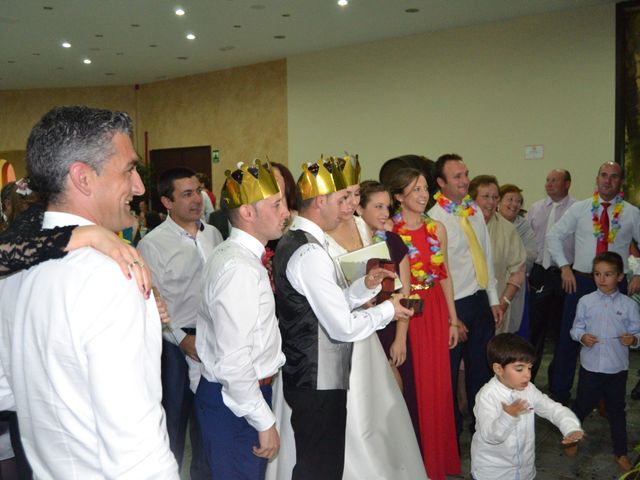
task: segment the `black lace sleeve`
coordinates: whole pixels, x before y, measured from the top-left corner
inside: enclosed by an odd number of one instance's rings
[[[40,205],[34,205],[16,219],[9,229],[4,232],[0,233],[0,275],[4,275],[33,266],[46,260],[60,258],[67,254],[64,250],[69,242],[73,230],[76,226],[59,227],[51,230],[41,230],[44,208]]]

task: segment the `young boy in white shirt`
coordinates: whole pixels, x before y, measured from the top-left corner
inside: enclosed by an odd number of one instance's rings
[[[612,438],[615,461],[623,472],[631,471],[632,465],[627,455],[627,436],[625,406],[626,387],[629,364],[629,348],[638,348],[640,341],[640,313],[637,302],[618,291],[618,284],[624,279],[623,261],[620,255],[614,252],[608,251],[596,256],[593,261],[593,277],[598,290],[581,298],[578,303],[575,319],[570,334],[573,340],[580,342],[582,346],[580,354],[580,371],[576,399],[572,409],[581,421],[587,417],[600,399],[604,398]]]
[[[527,341],[512,333],[503,333],[492,338],[487,347],[487,359],[495,375],[477,394],[474,410],[476,421],[476,431],[472,439],[471,452],[471,473],[474,480],[530,480],[536,477],[535,460],[535,440],[534,413],[544,417],[558,427],[564,436],[562,443],[566,445],[572,444],[580,440],[584,433],[577,418],[572,411],[541,392],[530,382],[532,365],[535,358],[535,349]]]

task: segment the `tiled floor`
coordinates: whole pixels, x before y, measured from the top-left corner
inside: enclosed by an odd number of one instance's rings
[[[613,459],[611,439],[607,420],[593,412],[583,423],[587,436],[579,445],[579,454],[573,458],[564,457],[560,441],[562,437],[558,429],[548,421],[538,417],[536,421],[536,456],[537,480],[567,480],[571,479],[602,480],[617,479],[622,475]],[[627,395],[627,428],[629,440],[629,456],[632,462],[640,455],[631,450],[640,443],[640,400],[632,400]],[[638,372],[640,365],[640,351],[632,351],[630,357],[631,363],[628,382],[628,393],[633,388],[639,379]],[[466,430],[461,441],[463,471],[468,474],[460,478],[469,478],[470,456],[469,458],[470,436]],[[547,382],[547,366],[551,358],[553,345],[549,345],[535,384],[544,391]]]

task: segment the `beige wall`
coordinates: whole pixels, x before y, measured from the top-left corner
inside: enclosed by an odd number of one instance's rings
[[[266,158],[287,164],[286,60],[276,61],[143,85],[137,90],[133,86],[11,91],[0,91],[0,158],[7,158],[14,163],[14,159],[23,157],[23,152],[30,129],[46,111],[56,105],[83,104],[129,112],[134,121],[135,136],[134,143],[139,155],[144,155],[144,131],[148,132],[149,149],[208,145],[220,150],[221,163],[213,166],[213,189],[219,193],[225,169],[240,161],[246,161],[255,157]],[[15,162],[16,173],[25,171],[22,160]]]
[[[143,133],[148,131],[149,149],[207,145],[220,151],[220,164],[213,164],[213,190],[218,196],[224,177],[224,170],[236,167],[236,162],[267,157],[272,160],[287,164],[287,99],[286,60],[270,62],[143,85],[140,89],[138,99],[139,122],[137,128],[138,144],[143,145]]]
[[[29,132],[35,123],[49,110],[55,106],[84,104],[96,107],[130,112],[135,122],[135,95],[133,87],[125,86],[118,87],[53,89],[41,89],[10,91],[0,91],[0,158],[5,158],[11,162],[15,169],[18,178],[25,175],[26,171],[24,160],[24,153]]]
[[[348,47],[288,58],[288,93],[289,157],[294,175],[298,175],[300,162],[316,160],[320,154],[358,153],[364,162],[363,178],[376,178],[380,166],[387,158],[408,153],[420,153],[434,159],[444,152],[456,152],[464,156],[472,175],[494,172],[502,183],[513,182],[524,188],[525,202],[529,204],[544,195],[543,182],[548,170],[557,167],[570,168],[574,178],[572,193],[579,198],[590,195],[598,164],[613,158],[614,142],[615,42],[615,5],[609,5],[535,16]],[[546,157],[542,160],[524,160],[524,145],[544,144]]]

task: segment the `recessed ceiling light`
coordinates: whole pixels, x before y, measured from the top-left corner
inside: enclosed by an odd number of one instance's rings
[[[187,39],[192,40],[196,39],[196,36],[194,34],[190,33],[189,32],[186,36]]]
[[[15,64],[17,62],[14,60],[8,60],[7,63],[11,64]]]
[[[348,5],[348,0],[338,0],[337,3],[339,6],[343,7],[347,5]]]
[[[83,61],[84,64],[88,64],[87,65],[92,63],[93,62],[89,59],[87,58],[86,57]]]
[[[242,28],[242,25],[239,25],[237,24],[232,27],[238,29]]]
[[[181,8],[176,8],[175,13],[178,16],[182,16],[186,14],[185,10]]]
[[[43,10],[53,10],[53,7],[49,6],[43,6]]]
[[[218,48],[220,49],[218,50],[223,52],[232,50],[236,47],[230,45],[229,46],[225,46]]]
[[[407,13],[416,13],[420,11],[418,8],[409,8],[404,11]]]
[[[68,42],[64,42],[60,45],[64,48],[71,48],[71,44]]]
[[[103,38],[104,35],[102,34],[95,34],[95,37],[98,38]]]
[[[255,4],[250,6],[250,8],[254,10],[261,10],[266,8],[265,5],[261,4]]]
[[[158,46],[155,44],[150,44],[149,46],[150,48],[154,48]]]
[[[282,14],[281,16],[286,18],[292,16],[288,13],[284,13],[286,14]]]
[[[274,35],[274,37],[272,38],[277,39],[284,39],[287,37],[284,35]]]
[[[32,53],[33,56],[40,56],[40,53]]]
[[[57,70],[63,70],[63,67],[59,67],[61,66],[57,67]]]
[[[130,26],[134,28],[140,27],[140,24],[131,24]]]
[[[105,72],[105,75],[108,76],[113,76],[116,74],[112,72]]]
[[[122,56],[125,54],[122,52],[117,52],[116,55],[118,56]]]
[[[176,59],[181,60],[186,60],[189,58],[185,56],[179,56],[177,57],[176,58]]]
[[[98,47],[93,47],[88,50],[92,51],[98,51],[102,50]]]

